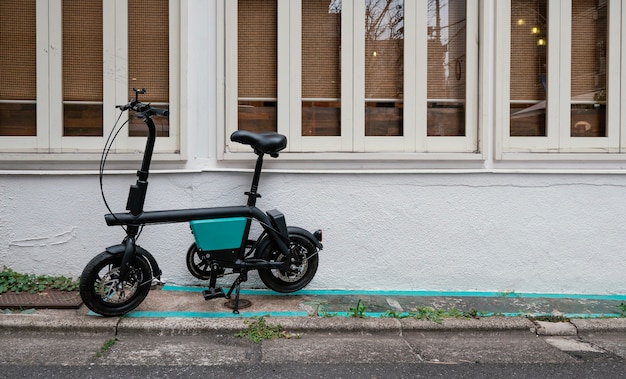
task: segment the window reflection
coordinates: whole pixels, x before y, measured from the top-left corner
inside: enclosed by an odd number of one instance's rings
[[[465,103],[466,81],[466,0],[429,0],[428,7],[428,69],[427,94],[428,98],[427,119],[427,136],[465,136]]]
[[[571,137],[606,137],[606,88],[607,74],[606,70],[607,14],[607,2],[595,0],[574,0],[572,4],[572,18],[571,23],[572,31],[571,88]]]
[[[510,136],[546,136],[547,62],[547,34],[548,30],[547,17],[547,0],[512,0],[511,7],[511,42],[510,115]]]
[[[341,136],[341,131],[341,28],[341,15],[342,5],[340,0],[308,0],[302,2],[302,136]]]
[[[400,136],[404,135],[403,126],[403,90],[404,68],[404,0],[366,0],[365,27],[365,136]]]
[[[268,131],[277,131],[277,5],[276,1],[239,0],[238,7],[238,128],[257,132]]]

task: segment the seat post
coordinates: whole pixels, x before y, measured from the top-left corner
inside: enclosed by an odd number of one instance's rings
[[[260,151],[256,150],[258,156],[252,181],[250,192],[245,193],[248,197],[247,206],[255,206],[257,197],[258,198],[262,196],[257,193],[263,164],[264,153]]]

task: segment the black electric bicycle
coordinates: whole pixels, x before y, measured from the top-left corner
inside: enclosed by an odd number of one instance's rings
[[[190,273],[200,279],[209,280],[208,289],[203,292],[205,300],[223,297],[230,299],[234,290],[235,295],[233,310],[235,314],[239,313],[239,302],[240,284],[248,279],[248,271],[257,270],[261,281],[269,288],[278,292],[289,293],[304,288],[313,278],[318,268],[318,253],[322,248],[322,231],[318,230],[313,233],[299,227],[287,226],[284,215],[276,209],[265,212],[256,207],[257,198],[262,196],[257,192],[265,154],[275,158],[287,145],[286,136],[273,132],[255,133],[242,130],[234,132],[230,138],[234,142],[250,145],[257,156],[250,192],[246,192],[247,205],[170,210],[144,211],[150,165],[157,132],[152,116],[169,116],[169,110],[154,108],[149,104],[139,102],[139,95],[145,93],[145,89],[135,91],[135,98],[125,105],[117,107],[123,112],[130,110],[147,125],[148,135],[142,163],[135,184],[130,187],[125,213],[113,213],[104,199],[110,213],[104,216],[108,226],[123,226],[126,235],[121,243],[109,247],[92,259],[83,270],[80,280],[80,295],[85,305],[94,312],[104,316],[118,316],[126,314],[138,306],[146,297],[154,280],[160,281],[161,270],[152,254],[136,243],[143,226],[148,224],[189,222],[195,241],[187,251],[186,262]],[[227,274],[238,274],[227,293],[216,287],[217,279]],[[102,190],[102,175],[107,156],[116,134],[112,133],[103,151],[100,169],[100,184]],[[251,239],[250,232],[253,220],[261,225],[262,231],[256,239]]]

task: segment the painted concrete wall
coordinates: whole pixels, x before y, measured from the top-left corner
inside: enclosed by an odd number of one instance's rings
[[[320,255],[320,270],[309,288],[347,289],[502,291],[565,293],[626,293],[626,284],[623,279],[626,238],[624,231],[626,178],[621,175],[397,174],[287,174],[269,173],[262,178],[260,208],[278,208],[286,214],[288,223],[310,229],[323,228],[325,248]],[[107,212],[99,198],[98,180],[96,175],[46,176],[2,176],[0,185],[0,262],[18,271],[78,276],[89,259],[106,247],[120,242],[124,235],[120,227],[106,227],[102,215]],[[244,204],[249,175],[244,173],[205,173],[192,174],[154,174],[151,181],[146,209],[176,208]],[[169,282],[181,284],[199,284],[186,270],[184,256],[193,239],[187,224],[147,225],[138,242],[154,254]],[[108,175],[104,181],[109,203],[117,210],[123,210],[128,186],[135,179],[131,176]],[[254,287],[260,283],[252,276],[249,286]]]

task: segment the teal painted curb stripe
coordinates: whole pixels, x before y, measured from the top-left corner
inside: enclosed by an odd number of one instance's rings
[[[626,295],[605,295],[583,294],[561,294],[539,293],[517,293],[513,292],[509,293],[491,292],[432,291],[376,290],[301,290],[294,293],[279,293],[274,291],[261,289],[245,290],[241,290],[241,295],[268,295],[283,296],[306,295],[329,296],[356,296],[360,295],[367,296],[396,296],[419,297],[477,297],[500,298],[542,298],[565,299],[605,300],[622,301],[626,301]],[[166,291],[201,292],[207,288],[197,287],[180,286],[165,284],[162,289]]]
[[[231,312],[204,312],[182,311],[133,311],[123,316],[129,318],[250,318],[266,316],[281,317],[298,317],[309,316],[308,312],[300,311],[288,311],[266,312],[242,312],[239,314],[235,314]],[[87,315],[90,316],[102,317],[102,316],[90,310]]]
[[[297,317],[308,316],[307,312],[290,311],[278,312],[242,312],[239,314],[235,314],[231,312],[195,312],[173,311],[135,311],[129,313],[126,317],[133,318],[250,318],[266,316],[275,317]]]

